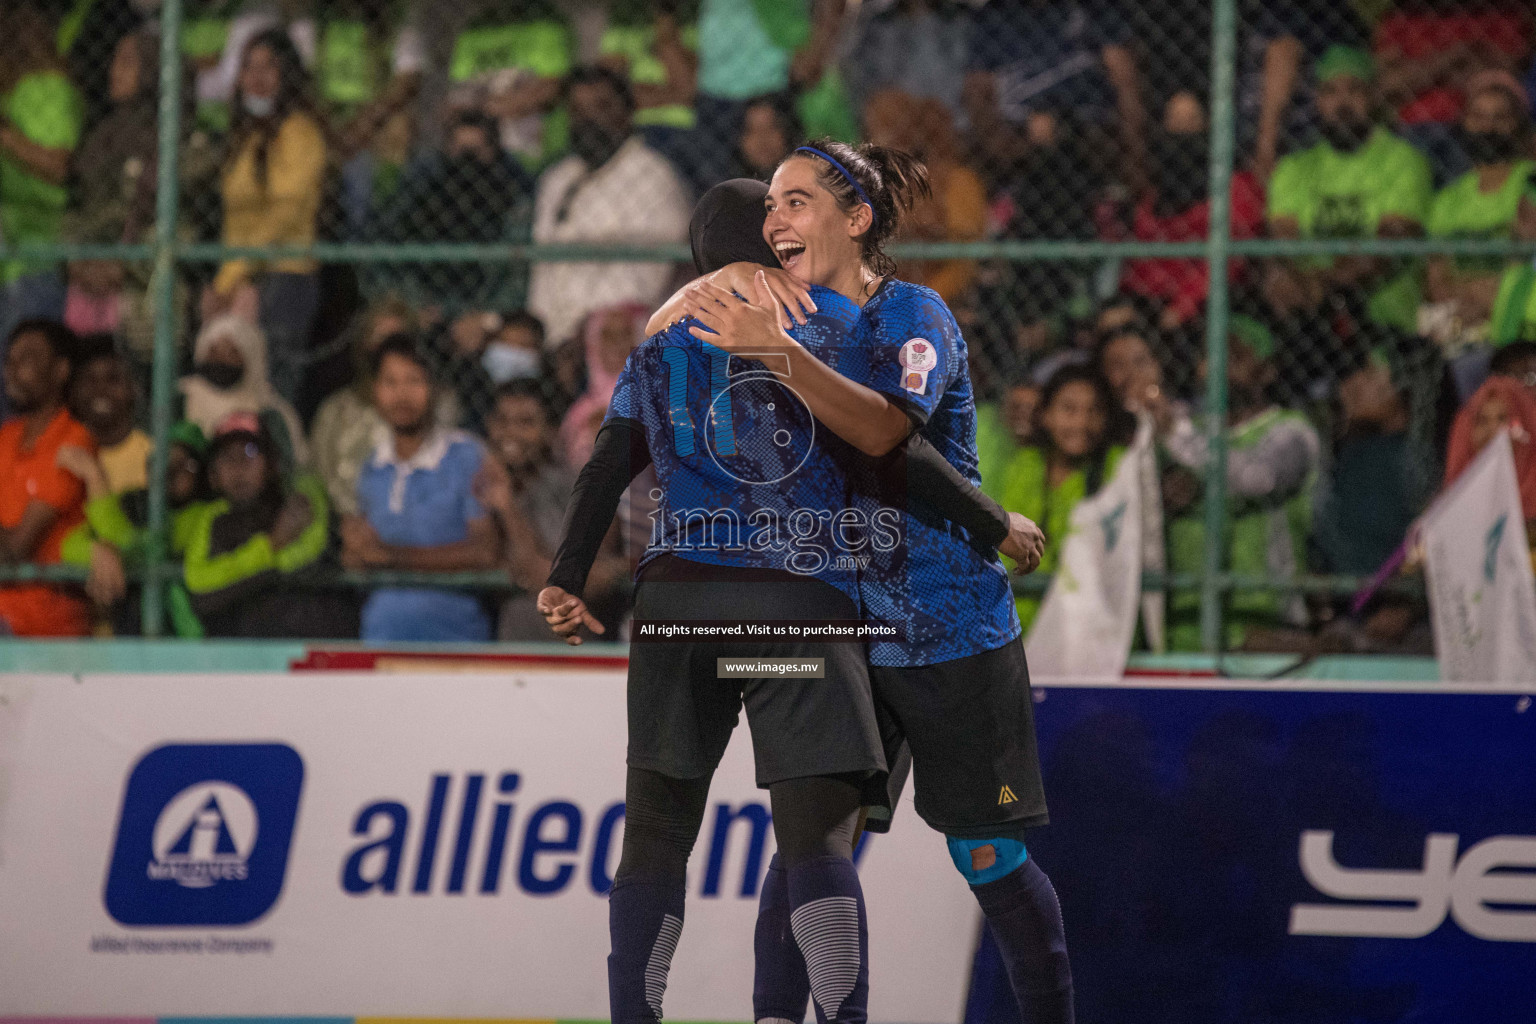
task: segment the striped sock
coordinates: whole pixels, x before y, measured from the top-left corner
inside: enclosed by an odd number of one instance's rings
[[[867,1018],[868,984],[868,942],[865,909],[857,871],[848,857],[825,856],[798,863],[787,869],[791,931],[804,958],[819,1024],[864,1024]]]
[[[753,1002],[755,1023],[760,1024],[800,1024],[804,1020],[810,992],[805,961],[791,931],[789,890],[786,873],[776,852],[771,861],[761,892],[754,942],[755,964]]]
[[[683,925],[684,885],[672,883],[622,880],[616,883],[609,896],[611,951],[608,959],[611,1019],[616,1024],[652,1024],[662,1019],[662,1004],[671,963]]]

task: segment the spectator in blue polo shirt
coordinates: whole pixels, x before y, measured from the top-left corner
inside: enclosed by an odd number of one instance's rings
[[[342,524],[343,562],[347,567],[432,572],[482,571],[496,566],[500,552],[496,524],[474,496],[474,481],[486,458],[482,443],[467,433],[438,426],[434,416],[436,386],[426,358],[409,335],[395,335],[383,341],[372,358],[374,402],[385,428],[357,484],[360,515],[347,517]],[[385,588],[372,592],[362,612],[362,639],[369,641],[489,641],[493,627],[479,599],[470,592],[432,589]]]

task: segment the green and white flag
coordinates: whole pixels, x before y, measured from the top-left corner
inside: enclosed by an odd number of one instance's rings
[[[1432,622],[1442,681],[1493,683],[1536,681],[1536,592],[1509,433],[1501,432],[1422,517],[1420,524]]]
[[[1079,504],[1072,512],[1068,536],[1064,539],[1057,570],[1025,641],[1032,678],[1120,679],[1126,665],[1141,604],[1142,532],[1142,464],[1150,446],[1150,432],[1143,430],[1119,464],[1112,478],[1096,493]]]

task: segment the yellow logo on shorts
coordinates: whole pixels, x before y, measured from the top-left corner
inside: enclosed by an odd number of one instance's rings
[[[1017,798],[1008,785],[1004,784],[1001,788],[998,804],[1004,805],[1017,802]]]

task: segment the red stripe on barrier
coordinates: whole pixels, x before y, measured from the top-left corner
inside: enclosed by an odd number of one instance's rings
[[[627,667],[628,657],[623,655],[556,655],[525,653],[467,652],[419,652],[367,649],[310,649],[302,659],[293,660],[289,667],[292,672],[316,672],[377,671],[384,667],[395,668],[426,663],[441,667],[456,665],[474,666],[541,667],[572,669],[622,669]]]

